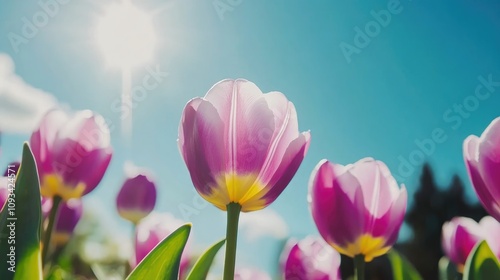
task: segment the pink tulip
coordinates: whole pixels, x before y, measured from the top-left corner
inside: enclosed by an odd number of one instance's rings
[[[310,207],[314,221],[322,237],[337,251],[350,257],[362,255],[367,262],[378,256],[385,254],[397,240],[398,233],[404,218],[407,202],[407,193],[404,185],[400,188],[387,167],[383,162],[369,158],[365,158],[351,165],[344,166],[331,163],[325,160],[321,161],[313,171],[310,182],[309,197]]]
[[[12,174],[16,175],[17,177],[17,173],[18,171],[20,166],[20,162],[16,161],[8,164],[8,168],[6,168],[6,169],[3,176],[7,177]]]
[[[41,199],[42,220],[45,220],[49,215],[53,205],[53,202],[51,198],[47,198],[42,196]]]
[[[83,206],[81,200],[77,199],[70,199],[60,205],[58,217],[55,223],[52,242],[59,246],[66,244],[72,236],[75,229],[82,215],[83,210]]]
[[[478,223],[470,218],[464,217],[455,217],[450,221],[445,223],[442,228],[442,246],[446,256],[457,266],[458,271],[462,272],[466,261],[470,253],[476,244],[480,241],[486,240],[493,252],[500,257],[500,240],[497,239],[500,234],[500,223],[496,221],[492,216],[485,217]]]
[[[189,101],[184,110],[179,128],[179,137],[178,142],[181,154],[187,166],[195,188],[202,197],[222,210],[226,210],[226,206],[231,203],[240,203],[243,212],[259,210],[271,204],[282,192],[294,176],[306,153],[310,140],[309,132],[299,133],[295,106],[281,93],[275,91],[264,95],[257,86],[249,81],[239,79],[237,80],[224,80],[214,85],[203,98],[196,98]]]
[[[156,245],[178,228],[184,224],[184,222],[177,219],[168,213],[163,213],[153,212],[140,221],[136,228],[135,249],[135,257],[132,261],[132,267],[134,267],[142,261]],[[181,257],[180,270],[180,276],[186,275],[190,260],[189,252],[189,239],[188,242]]]
[[[13,162],[8,165],[8,166],[3,175],[4,176],[0,176],[0,211],[8,198],[12,190],[14,190],[15,186],[17,172],[19,168],[20,164],[19,162]]]
[[[480,137],[473,135],[469,136],[464,142],[463,151],[465,162],[469,176],[480,201],[490,215],[500,221],[500,117],[492,121]]]
[[[138,169],[128,170],[127,178],[118,194],[116,201],[118,211],[121,217],[132,222],[132,223],[136,224],[153,210],[156,202],[156,187],[150,175],[147,171]]]
[[[9,181],[9,178],[7,177],[0,177],[0,210],[2,209],[8,199],[10,193],[9,188],[9,184],[13,184]]]
[[[340,280],[340,254],[329,246],[324,240],[319,237],[314,237],[310,236],[298,242],[292,240],[288,242],[286,248],[283,252],[281,258],[283,266],[285,280],[299,280],[303,279],[314,280]]]
[[[247,268],[239,268],[241,269],[237,269],[234,276],[234,280],[271,280],[272,278],[265,272],[257,269]]]
[[[44,116],[39,127],[31,136],[30,143],[37,165],[41,187],[41,195],[48,197],[60,196],[63,200],[81,197],[94,189],[101,180],[111,160],[112,150],[110,144],[110,133],[101,116],[89,111],[79,111],[70,116],[59,110],[51,110]]]

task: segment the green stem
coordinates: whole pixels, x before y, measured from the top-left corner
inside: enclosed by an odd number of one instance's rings
[[[237,243],[237,238],[239,217],[241,209],[241,205],[237,203],[231,203],[227,205],[227,220],[226,243],[226,249],[224,271],[224,280],[234,280],[235,266],[236,253]]]
[[[355,280],[364,280],[365,278],[365,264],[364,255],[357,255],[354,257],[355,275]]]
[[[136,238],[136,232],[137,224],[135,223],[133,223],[132,230],[132,236],[131,234],[132,242],[132,257],[134,261],[133,261],[135,264],[136,258],[135,246]],[[125,263],[125,275],[129,275],[131,273],[132,269],[130,262],[126,260]]]
[[[47,263],[47,258],[50,246],[51,241],[51,237],[54,225],[57,218],[57,217],[59,206],[62,200],[60,196],[54,196],[53,199],[53,203],[48,218],[48,223],[43,240],[42,261],[44,264]]]

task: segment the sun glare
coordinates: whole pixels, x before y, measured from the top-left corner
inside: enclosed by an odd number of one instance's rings
[[[151,16],[131,4],[127,1],[108,6],[104,13],[98,21],[95,35],[98,46],[102,52],[108,65],[124,68],[129,68],[140,65],[152,59],[156,41],[156,37],[152,21]]]

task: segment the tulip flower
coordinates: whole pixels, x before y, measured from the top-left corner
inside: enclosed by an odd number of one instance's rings
[[[467,259],[470,253],[476,244],[481,241],[486,240],[493,252],[498,256],[500,256],[500,242],[498,239],[500,232],[500,223],[490,216],[486,216],[478,223],[471,218],[463,217],[455,217],[450,221],[445,223],[442,228],[442,246],[446,256],[457,266],[457,270],[462,273]]]
[[[4,173],[3,176],[0,176],[0,210],[1,210],[8,199],[10,194],[14,191],[16,179],[16,177],[20,164],[19,162],[13,162],[9,164]]]
[[[41,195],[48,197],[59,197],[65,200],[73,198],[79,198],[93,190],[101,180],[111,159],[112,151],[110,144],[110,133],[102,117],[90,111],[79,111],[70,116],[63,111],[57,110],[50,110],[43,118],[38,128],[31,136],[30,143],[37,165],[41,187]]]
[[[271,280],[272,278],[265,272],[257,269],[247,268],[240,268],[242,269],[237,269],[234,276],[234,280]]]
[[[3,176],[7,177],[11,174],[13,174],[17,175],[18,169],[19,171],[20,163],[21,162],[16,161],[15,162],[11,162],[6,169],[3,175]]]
[[[228,210],[228,222],[224,279],[234,278],[234,264],[236,245],[237,226],[240,211],[247,212],[263,209],[274,201],[282,192],[292,179],[306,154],[310,140],[309,132],[299,133],[295,107],[282,93],[276,92],[265,94],[254,84],[245,80],[224,80],[214,85],[203,98],[193,98],[184,108],[179,128],[178,145],[196,190],[203,198],[222,210]]]
[[[464,142],[463,149],[463,153],[465,162],[470,179],[481,203],[491,216],[500,221],[500,117],[492,121],[480,137],[471,134]]]
[[[397,183],[384,163],[370,158],[365,158],[351,165],[344,166],[324,160],[319,162],[311,176],[308,198],[312,215],[320,234],[326,242],[339,252],[355,259],[359,280],[364,278],[363,272],[364,262],[370,262],[373,258],[385,254],[397,240],[398,233],[403,221],[407,204],[407,193],[403,184],[400,189]]]
[[[184,224],[183,221],[177,219],[169,213],[164,213],[152,212],[138,223],[135,234],[135,257],[130,261],[133,268],[143,260],[156,246],[160,242],[174,231]],[[186,275],[190,260],[188,251],[189,249],[189,238],[188,243],[181,257],[180,270],[179,275],[181,276]]]
[[[0,177],[0,210],[2,209],[8,199],[10,192],[8,187],[10,183],[8,177]]]
[[[59,211],[57,220],[55,223],[54,232],[54,236],[53,240],[56,246],[62,246],[66,244],[72,236],[75,229],[82,215],[83,210],[83,206],[81,200],[77,199],[71,199],[61,204]]]
[[[283,252],[281,257],[285,280],[296,280],[300,279],[317,280],[340,280],[340,254],[332,248],[322,239],[318,237],[314,237],[310,236],[298,242],[291,240],[287,244],[286,248]]]
[[[101,180],[111,160],[112,150],[110,144],[110,133],[102,117],[90,111],[79,111],[69,115],[60,110],[51,110],[45,114],[39,126],[31,135],[30,144],[36,162],[40,183],[40,191],[42,196],[52,199],[53,205],[49,214],[47,230],[44,236],[44,244],[50,244],[52,231],[60,202],[75,198],[79,198],[93,190]],[[42,259],[44,263],[50,246],[46,245],[42,251]]]
[[[118,211],[121,217],[132,222],[132,223],[136,224],[153,210],[156,202],[156,187],[150,175],[145,171],[135,168],[133,169],[126,170],[127,178],[118,194],[116,202]]]
[[[53,203],[51,198],[47,198],[42,196],[41,199],[41,206],[42,220],[45,220],[49,215],[53,206]]]

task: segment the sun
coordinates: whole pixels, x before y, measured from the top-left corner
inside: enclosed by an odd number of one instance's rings
[[[95,39],[99,49],[101,50],[108,65],[123,68],[131,68],[145,63],[152,59],[156,43],[156,36],[151,16],[140,9],[134,6],[128,1],[112,4],[105,8],[103,15],[98,19],[95,32]]]

